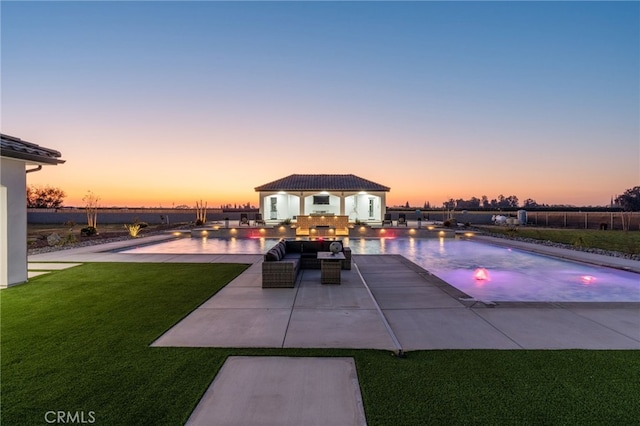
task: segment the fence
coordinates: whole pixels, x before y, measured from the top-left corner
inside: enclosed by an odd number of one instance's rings
[[[196,218],[196,209],[115,209],[99,208],[97,218],[98,224],[115,224],[132,223],[136,221],[143,222],[150,224],[163,224],[172,223],[195,222]],[[79,224],[86,223],[87,219],[85,209],[67,208],[60,209],[27,209],[27,221],[31,224],[61,224],[72,221]],[[239,218],[240,213],[223,213],[221,209],[207,209],[207,220],[221,220],[225,217],[232,219]]]
[[[578,229],[600,229],[623,230],[623,222],[629,225],[628,230],[640,230],[640,212],[629,212],[625,213],[621,212],[528,212],[527,217],[527,223],[539,226]]]
[[[629,223],[629,230],[640,230],[640,212],[602,212],[592,211],[588,212],[570,211],[527,211],[527,225],[557,228],[584,229],[600,229],[623,230],[623,214],[625,223]],[[469,223],[473,225],[491,224],[493,215],[502,215],[513,218],[517,217],[517,212],[491,211],[463,211],[425,210],[420,212],[423,220],[446,221],[451,215],[460,223]],[[418,216],[414,213],[403,210],[409,220],[416,220]],[[400,210],[387,209],[387,213],[392,213],[392,217],[395,221]]]
[[[625,213],[619,212],[527,211],[527,225],[557,228],[586,229],[600,229],[623,230],[623,213],[625,222],[630,224],[629,230],[640,230],[640,212]],[[98,223],[107,224],[113,224],[132,223],[137,220],[151,224],[195,222],[196,218],[196,209],[108,209],[98,209]],[[71,221],[79,224],[86,223],[86,214],[84,209],[68,208],[61,209],[27,209],[27,216],[28,224],[61,224]],[[491,218],[495,215],[503,215],[516,217],[516,212],[487,211],[461,211],[447,212],[440,210],[420,211],[421,220],[442,221],[448,219],[450,213],[459,223],[482,224],[491,224]],[[230,212],[219,209],[207,209],[207,221],[220,221],[227,217],[232,221],[238,221],[241,213],[237,211]],[[411,212],[388,209],[387,212],[392,214],[392,218],[396,220],[399,212],[406,213],[407,220],[415,220],[419,217],[415,212]],[[251,214],[259,210],[245,211]]]

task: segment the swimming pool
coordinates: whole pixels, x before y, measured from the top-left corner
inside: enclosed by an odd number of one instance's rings
[[[255,238],[178,238],[169,241],[144,245],[118,252],[122,253],[145,254],[156,254],[160,253],[165,254],[260,254],[265,253],[279,241],[279,239]]]
[[[396,239],[345,239],[345,244],[349,246],[354,254],[400,254],[462,291],[479,300],[490,301],[601,302],[640,302],[640,282],[638,274],[619,270],[563,260],[509,248],[465,240],[400,238]],[[127,250],[123,253],[213,253],[262,254],[277,243],[278,239],[252,239],[183,238],[171,241]]]

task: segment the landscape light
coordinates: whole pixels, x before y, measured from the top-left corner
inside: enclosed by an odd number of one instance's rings
[[[474,272],[473,276],[476,280],[483,281],[487,281],[490,279],[488,271],[484,268],[477,268]]]
[[[595,282],[596,280],[597,279],[593,276],[589,275],[585,275],[581,276],[581,281],[586,284],[591,284]]]

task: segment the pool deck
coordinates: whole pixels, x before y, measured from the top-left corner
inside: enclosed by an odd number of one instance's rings
[[[320,270],[303,270],[294,289],[262,289],[261,284],[261,255],[191,254],[124,254],[110,251],[131,245],[131,240],[109,244],[65,250],[29,256],[30,269],[39,274],[61,267],[60,263],[106,262],[240,263],[252,264],[246,271],[153,343],[158,346],[272,347],[283,348],[364,348],[400,351],[439,349],[640,349],[640,303],[570,303],[504,302],[494,305],[473,300],[417,265],[398,255],[353,255],[353,270],[342,272],[343,284],[338,286],[320,285]],[[483,237],[483,241],[509,245],[560,257],[640,272],[640,262],[576,251]],[[145,243],[172,238],[162,235],[140,239]]]
[[[492,349],[509,350],[532,349],[598,349],[605,350],[640,349],[640,303],[512,303],[488,304],[474,300],[400,255],[353,255],[353,270],[343,271],[341,285],[321,285],[319,270],[301,270],[295,288],[261,288],[261,255],[171,254],[128,254],[109,251],[131,245],[131,240],[29,256],[30,275],[46,273],[88,262],[143,262],[242,263],[252,265],[235,279],[153,342],[153,346],[307,348],[343,348],[388,350],[398,354],[416,350],[459,349]],[[218,424],[243,426],[248,424],[311,425],[333,424],[363,426],[367,424],[355,363],[352,358],[314,357],[232,356],[227,359],[191,414],[187,425]],[[554,248],[545,248],[545,254],[640,272],[640,262]],[[166,240],[169,236],[141,238],[141,243]],[[540,252],[537,246],[518,244],[518,247]],[[505,244],[504,240],[489,239],[485,242]]]

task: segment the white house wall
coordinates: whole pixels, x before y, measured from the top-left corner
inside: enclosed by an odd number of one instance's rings
[[[25,162],[3,158],[0,165],[1,185],[6,188],[6,198],[2,197],[2,201],[7,203],[1,207],[2,221],[2,229],[7,231],[2,233],[0,244],[4,252],[1,256],[6,256],[6,278],[2,277],[1,285],[5,287],[27,281],[27,241],[26,185]]]
[[[349,216],[349,220],[352,221],[358,220],[363,221],[371,220],[378,221],[382,220],[382,218],[386,210],[384,193],[375,193],[371,192],[362,194],[360,193],[349,195],[345,200],[345,214]],[[373,213],[371,216],[369,209],[369,200],[373,200]]]
[[[7,214],[8,210],[7,193],[7,189],[4,185],[0,185],[0,288],[6,288],[8,285],[8,255],[7,226]]]
[[[267,220],[273,220],[271,214],[271,198],[275,197],[277,199],[276,204],[277,211],[276,218],[278,220],[282,220],[296,216],[299,214],[299,197],[286,193],[283,194],[279,193],[260,193],[260,210],[263,216]]]
[[[306,196],[304,201],[305,205],[304,214],[312,214],[316,213],[320,214],[325,213],[339,215],[340,213],[340,197],[330,194],[322,193],[318,192],[318,193],[311,194]],[[316,195],[323,195],[321,196],[329,195],[329,204],[313,204],[313,197]]]
[[[300,214],[300,197],[295,195],[289,195],[289,209],[288,213],[287,218],[292,218]]]

